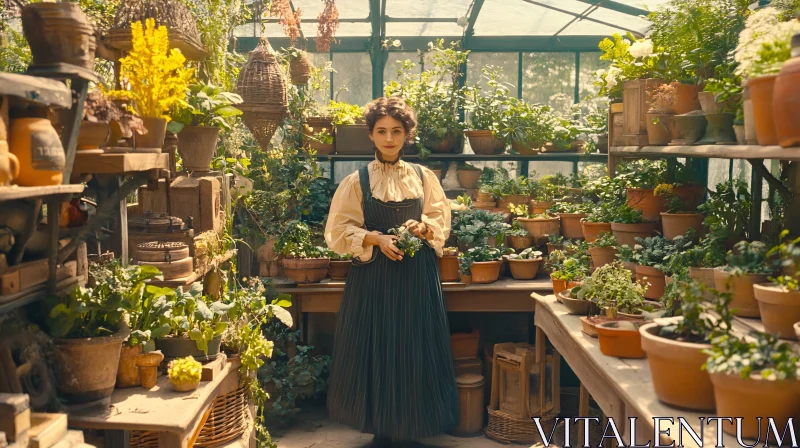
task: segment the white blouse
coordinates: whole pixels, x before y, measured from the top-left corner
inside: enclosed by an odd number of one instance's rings
[[[436,252],[438,256],[442,257],[442,250],[451,230],[451,213],[450,204],[436,175],[426,167],[421,167],[424,180],[424,187],[416,171],[412,165],[401,160],[394,164],[383,163],[376,159],[368,165],[370,186],[373,198],[386,202],[393,202],[424,197],[421,222],[425,223],[432,232],[433,240],[429,242]],[[368,232],[364,227],[363,203],[358,170],[345,178],[338,187],[332,201],[324,235],[329,248],[340,255],[351,254],[362,261],[368,261],[372,256],[373,246],[364,247],[364,238]]]

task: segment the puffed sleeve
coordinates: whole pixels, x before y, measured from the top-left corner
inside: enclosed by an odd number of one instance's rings
[[[433,238],[430,242],[439,257],[443,256],[443,249],[446,241],[450,235],[451,227],[451,214],[450,203],[446,196],[439,180],[431,170],[422,166],[424,181],[424,202],[422,220],[432,232]]]
[[[363,227],[364,221],[361,192],[357,171],[344,179],[338,187],[332,200],[324,235],[328,247],[339,255],[350,254],[362,261],[367,261],[371,258],[373,247],[364,247],[364,239],[368,231]]]

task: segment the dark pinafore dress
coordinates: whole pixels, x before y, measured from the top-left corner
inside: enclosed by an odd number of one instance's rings
[[[405,255],[401,261],[391,261],[375,246],[369,262],[354,261],[347,279],[337,319],[328,395],[328,409],[332,420],[350,425],[364,432],[398,441],[420,439],[449,431],[459,424],[458,395],[451,352],[448,324],[436,254],[433,248],[425,244],[413,257]],[[411,219],[422,220],[423,198],[394,202],[383,202],[372,197],[367,166],[359,170],[366,230],[385,233]],[[413,166],[422,180],[422,174],[418,165]]]

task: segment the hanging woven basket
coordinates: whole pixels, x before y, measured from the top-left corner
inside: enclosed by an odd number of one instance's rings
[[[308,53],[304,51],[299,51],[299,56],[295,57],[290,57],[289,62],[289,71],[292,84],[297,85],[305,85],[309,82],[311,75],[312,63]]]
[[[129,2],[122,2],[117,12],[113,27],[109,30],[106,40],[109,46],[125,51],[132,50],[131,33],[131,24],[138,21],[144,23],[146,19],[153,18],[157,27],[163,25],[167,27],[169,36],[170,48],[178,48],[188,60],[204,60],[207,55],[202,43],[195,21],[187,6],[178,0],[134,0]]]
[[[237,82],[237,93],[243,98],[243,103],[237,106],[243,113],[242,118],[244,123],[259,142],[263,149],[267,149],[274,133],[287,115],[288,109],[287,83],[274,51],[266,38],[262,37],[260,42],[256,49],[251,52],[245,65],[240,72]]]

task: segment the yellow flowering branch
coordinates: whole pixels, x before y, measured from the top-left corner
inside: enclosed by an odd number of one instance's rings
[[[154,19],[148,18],[143,29],[141,22],[131,23],[132,43],[132,50],[124,57],[120,59],[120,83],[124,89],[108,92],[113,97],[132,101],[133,105],[132,111],[141,117],[170,119],[169,112],[174,106],[186,106],[186,92],[188,87],[194,80],[194,69],[185,67],[186,59],[178,49],[169,49],[168,29],[163,25],[156,28]]]

